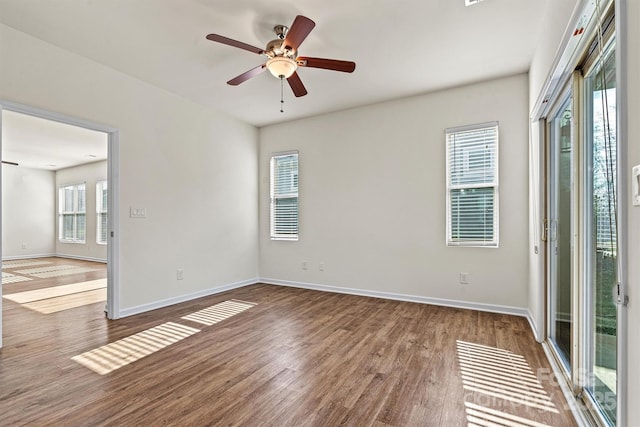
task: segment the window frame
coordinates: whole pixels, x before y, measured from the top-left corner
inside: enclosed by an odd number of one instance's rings
[[[270,154],[269,171],[270,171],[269,178],[270,194],[269,223],[270,236],[271,240],[296,241],[299,239],[299,152],[295,150],[291,151],[278,152]],[[278,159],[292,156],[296,155],[296,174],[291,174],[292,188],[294,181],[296,191],[288,193],[276,193],[275,184],[276,184],[275,175],[276,166]],[[291,199],[296,198],[295,227],[295,233],[282,233],[281,230],[276,230],[277,224],[276,218],[277,212],[276,205],[276,200],[281,199]]]
[[[85,244],[87,227],[86,221],[87,201],[86,183],[80,183],[78,184],[72,184],[62,185],[58,187],[58,240],[62,243]],[[66,228],[64,218],[72,215],[72,238],[65,237],[65,232]],[[66,189],[72,189],[72,206],[71,210],[66,210],[67,200]],[[79,188],[83,187],[84,197],[84,209],[81,210],[79,204]],[[84,218],[82,238],[79,237],[79,231],[78,220],[79,216]]]
[[[446,177],[446,245],[450,246],[499,248],[499,123],[496,121],[488,122],[445,129],[445,133]],[[452,140],[452,136],[466,132],[487,130],[490,129],[495,129],[495,139],[493,153],[493,159],[491,167],[493,179],[490,183],[484,182],[456,184],[452,184],[453,176],[453,169],[451,163],[453,153]],[[453,233],[453,227],[454,219],[452,215],[452,194],[461,190],[487,189],[488,188],[493,188],[493,219],[492,224],[493,230],[492,239],[482,239],[454,238]],[[468,159],[466,161],[466,167],[469,168]],[[480,170],[486,171],[487,167]],[[466,153],[466,157],[470,153]]]

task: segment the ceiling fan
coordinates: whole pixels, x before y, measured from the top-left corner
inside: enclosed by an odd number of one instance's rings
[[[296,56],[299,47],[315,26],[315,22],[305,16],[297,15],[290,28],[283,25],[275,25],[274,30],[278,38],[271,41],[263,49],[238,41],[216,34],[210,34],[206,36],[207,39],[213,41],[242,49],[261,55],[267,56],[268,60],[264,63],[247,71],[228,81],[229,85],[238,85],[263,72],[266,68],[276,77],[282,80],[286,79],[296,98],[306,95],[307,91],[296,71],[298,67],[305,67],[325,69],[350,73],[355,70],[355,62],[330,59]]]

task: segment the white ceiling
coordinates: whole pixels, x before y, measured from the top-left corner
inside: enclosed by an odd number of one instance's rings
[[[107,159],[108,143],[107,134],[15,112],[3,110],[2,115],[2,161],[17,163],[21,167],[51,170],[57,170],[78,165]]]
[[[527,71],[533,56],[546,3],[552,0],[488,0],[466,8],[463,0],[137,0],[0,0],[0,22],[41,39],[204,105],[220,110],[251,124],[260,126],[393,99]],[[206,40],[206,34],[215,33],[262,48],[274,37],[273,26],[277,24],[289,25],[299,13],[316,21],[316,26],[298,50],[298,55],[356,61],[357,67],[353,74],[309,68],[300,69],[299,74],[309,93],[297,99],[285,86],[285,113],[280,113],[280,82],[266,72],[238,86],[228,86],[226,81],[264,62],[264,56]]]

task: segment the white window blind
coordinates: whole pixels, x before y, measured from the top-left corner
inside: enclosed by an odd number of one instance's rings
[[[271,199],[270,214],[270,219],[271,239],[297,240],[298,236],[298,152],[290,152],[288,153],[280,153],[272,155],[270,165],[270,195]]]
[[[98,181],[96,184],[96,242],[99,244],[107,244],[107,211],[108,201],[107,197],[108,193],[107,181]]]
[[[450,129],[446,129],[447,161],[447,245],[483,246],[498,247],[498,122],[492,122],[483,124]]]
[[[86,237],[86,195],[85,184],[79,184],[77,185],[71,185],[59,188],[59,198],[58,202],[59,218],[59,240],[63,242],[72,243],[85,243]]]

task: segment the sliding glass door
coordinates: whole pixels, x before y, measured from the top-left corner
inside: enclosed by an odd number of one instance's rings
[[[549,146],[549,172],[550,176],[548,192],[549,197],[548,234],[549,247],[548,256],[549,312],[549,339],[554,348],[559,360],[565,369],[567,375],[570,375],[571,363],[571,349],[573,324],[572,313],[572,274],[573,258],[572,236],[574,229],[573,219],[574,180],[571,97],[566,95],[564,100],[553,114],[548,126]]]
[[[619,151],[617,136],[615,33],[612,8],[602,20],[596,34],[577,69],[566,83],[567,88],[557,95],[546,119],[547,239],[547,341],[565,375],[564,379],[571,390],[582,399],[596,424],[614,426],[618,424],[619,381],[618,350],[620,345],[618,336],[619,302],[617,297],[621,250],[617,239],[620,232],[617,179]]]

